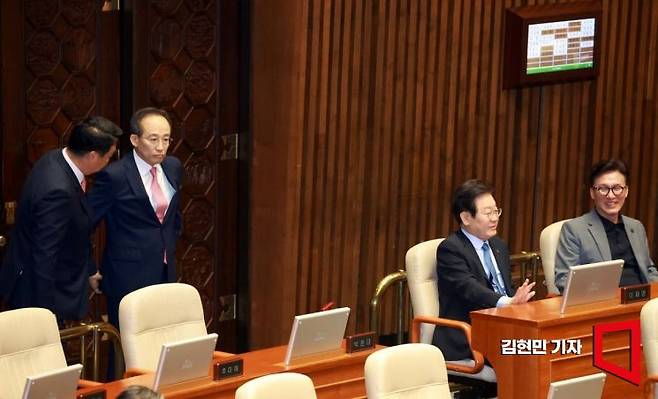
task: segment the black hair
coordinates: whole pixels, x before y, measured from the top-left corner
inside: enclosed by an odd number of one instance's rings
[[[78,156],[82,156],[90,152],[94,151],[98,152],[101,156],[105,155],[116,142],[123,132],[118,126],[106,118],[99,116],[89,117],[75,125],[69,136],[67,147],[72,153]]]
[[[460,215],[463,211],[467,211],[474,217],[477,211],[475,207],[475,199],[483,194],[493,194],[493,186],[488,183],[475,179],[471,179],[463,183],[455,192],[453,196],[451,209],[454,217],[459,224],[463,224]]]
[[[170,127],[172,127],[171,119],[168,113],[164,110],[158,108],[152,107],[146,107],[138,110],[134,112],[130,120],[131,133],[135,134],[141,138],[142,132],[142,128],[141,123],[144,118],[150,115],[159,115],[166,119]]]
[[[158,393],[149,388],[142,386],[136,385],[132,385],[123,390],[117,397],[117,399],[159,399],[163,397]]]
[[[616,171],[624,175],[627,185],[629,180],[628,170],[626,164],[622,161],[618,159],[613,158],[601,161],[596,163],[592,168],[589,177],[589,187],[593,186],[596,179],[602,175],[607,173]]]

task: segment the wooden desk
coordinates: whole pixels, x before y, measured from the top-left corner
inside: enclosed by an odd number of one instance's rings
[[[244,359],[244,372],[242,376],[219,381],[212,381],[210,377],[192,382],[166,388],[161,391],[167,399],[202,398],[234,398],[235,390],[241,385],[251,379],[268,374],[289,371],[302,373],[307,375],[313,380],[318,398],[365,398],[364,365],[367,356],[382,347],[369,351],[358,352],[353,354],[339,354],[318,356],[311,359],[300,361],[289,367],[285,367],[282,362],[285,355],[286,345],[250,352],[238,355]],[[114,398],[123,390],[130,385],[140,385],[152,387],[155,374],[147,374],[108,383],[103,386],[107,391],[107,399]],[[94,389],[82,389],[78,393],[86,392]]]
[[[555,297],[520,305],[476,311],[471,313],[472,323],[472,339],[473,347],[481,352],[492,364],[496,372],[498,381],[498,397],[502,399],[519,398],[531,398],[546,399],[550,382],[595,373],[602,371],[593,366],[593,328],[595,324],[639,319],[639,313],[645,302],[623,305],[619,304],[619,298],[613,301],[592,304],[571,309],[561,316],[559,312],[562,297]],[[502,339],[544,339],[549,341],[548,347],[553,348],[549,340],[558,339],[580,339],[582,343],[581,355],[570,355],[552,354],[547,350],[547,355],[502,355],[501,344]],[[604,359],[628,369],[630,356],[629,339],[628,333],[619,332],[605,335],[603,345]],[[608,373],[603,394],[603,398],[622,398],[626,399],[642,397],[642,384],[638,387]],[[652,297],[657,297],[658,285],[654,284],[652,288]],[[643,356],[641,356],[643,381],[646,376]]]

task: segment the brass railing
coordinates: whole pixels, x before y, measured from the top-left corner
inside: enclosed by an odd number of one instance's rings
[[[384,277],[378,284],[375,290],[375,293],[370,303],[371,312],[370,315],[370,331],[375,331],[378,338],[379,324],[379,303],[381,298],[390,286],[397,283],[398,288],[396,300],[397,308],[397,340],[398,344],[402,343],[403,337],[403,326],[404,304],[406,276],[406,271],[402,270],[398,270],[397,272],[391,273]]]
[[[389,287],[395,284],[397,285],[396,306],[397,306],[396,323],[396,338],[397,344],[401,344],[404,338],[404,310],[406,277],[406,271],[401,269],[387,275],[378,283],[373,296],[370,302],[370,310],[369,331],[375,331],[377,338],[379,335],[379,325],[380,305],[381,299],[387,291]],[[510,255],[510,266],[519,265],[520,277],[522,282],[526,278],[536,282],[538,274],[538,268],[541,263],[541,258],[539,253],[522,251],[521,253]],[[407,313],[411,315],[412,311]]]
[[[100,373],[100,347],[102,338],[105,333],[112,342],[114,350],[114,365],[115,375],[123,375],[125,367],[119,333],[115,327],[108,323],[104,322],[95,322],[97,323],[84,324],[60,330],[60,337],[62,341],[66,341],[78,338],[80,339],[80,361],[83,366],[82,378],[99,381]],[[87,364],[87,337],[91,334],[92,358],[91,376],[88,374],[90,369]]]

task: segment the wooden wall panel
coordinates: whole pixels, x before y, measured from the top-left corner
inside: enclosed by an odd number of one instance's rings
[[[449,234],[456,227],[449,212],[450,197],[456,186],[468,178],[481,178],[493,182],[499,204],[504,210],[499,233],[508,242],[512,251],[537,250],[540,228],[556,220],[579,215],[590,207],[585,180],[589,166],[602,157],[619,156],[629,160],[633,179],[626,213],[643,219],[652,239],[656,222],[656,177],[658,166],[653,160],[658,144],[654,137],[658,116],[655,95],[657,2],[603,1],[603,36],[600,76],[597,80],[510,90],[501,89],[502,49],[505,7],[556,1],[418,0],[315,0],[287,6],[274,1],[253,1],[252,218],[251,226],[252,346],[257,347],[285,342],[292,314],[313,311],[330,300],[353,309],[349,331],[363,331],[367,326],[369,300],[379,279],[403,265],[406,249],[417,242]],[[382,321],[386,331],[394,324],[390,298]],[[264,327],[274,332],[263,336]]]

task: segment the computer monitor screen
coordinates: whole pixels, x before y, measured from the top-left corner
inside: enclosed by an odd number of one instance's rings
[[[618,289],[624,261],[620,259],[617,260],[607,261],[575,266],[571,266],[562,298],[561,313],[565,313],[568,307],[612,299],[618,296]]]
[[[213,333],[203,336],[179,341],[171,343],[163,344],[156,372],[153,389],[157,391],[163,386],[174,384],[208,376],[209,368],[212,361],[212,357],[218,336],[217,334]]]
[[[528,25],[527,59],[526,70],[527,75],[558,72],[572,70],[594,68],[594,46],[596,23],[596,18],[580,19],[532,24]]]
[[[80,376],[81,371],[83,367],[81,364],[75,364],[70,366],[63,368],[28,377],[24,389],[22,399],[40,399],[44,398],[53,399],[65,399],[74,398]]]
[[[295,316],[287,349],[284,361],[285,365],[290,365],[294,359],[301,357],[313,355],[340,349],[344,336],[345,330],[349,316],[350,308],[345,307],[341,308]]]

